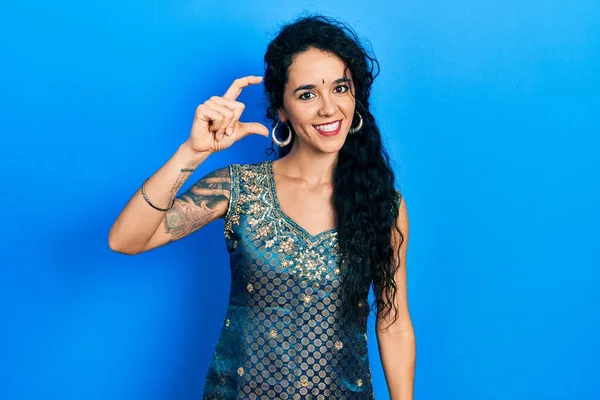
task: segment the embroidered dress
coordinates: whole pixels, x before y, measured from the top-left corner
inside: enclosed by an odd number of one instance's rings
[[[224,323],[206,378],[203,399],[374,399],[368,356],[366,332],[344,321],[341,315],[339,248],[336,229],[331,229],[313,236],[282,212],[278,202],[271,160],[255,164],[235,164],[228,166],[232,184],[229,207],[225,219],[225,234],[227,248],[230,254],[231,290]]]

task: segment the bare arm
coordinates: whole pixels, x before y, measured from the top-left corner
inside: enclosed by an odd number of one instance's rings
[[[199,180],[183,194],[176,199],[173,208],[165,213],[161,226],[145,246],[143,251],[149,250],[164,244],[172,242],[187,236],[226,214],[231,194],[231,179],[228,166],[209,173]]]
[[[166,212],[156,210],[150,206],[142,196],[140,188],[138,189],[121,212],[109,232],[109,246],[112,250],[126,254],[137,254],[182,237],[181,229],[177,235],[166,234],[165,229],[160,229],[167,216],[176,213],[181,207],[180,203],[185,200],[176,199],[173,208]],[[146,194],[153,204],[161,208],[167,208],[172,202],[180,188],[195,169],[207,158],[210,153],[200,153],[192,151],[185,142],[178,149],[174,155],[153,175],[149,178],[145,185]],[[186,219],[191,222],[191,218]],[[162,235],[158,234],[162,231]]]
[[[166,211],[161,211],[154,208],[144,199],[140,189],[133,195],[109,231],[109,245],[112,250],[126,254],[137,254],[179,239],[197,230],[225,214],[227,209],[230,195],[230,181],[228,169],[222,169],[204,177],[180,198],[176,198],[176,194],[190,175],[210,154],[227,149],[234,143],[242,138],[251,134],[260,134],[268,138],[270,132],[264,125],[252,122],[246,123],[238,122],[245,107],[243,103],[235,101],[244,87],[262,82],[262,77],[248,76],[235,80],[222,97],[214,96],[197,107],[189,138],[176,152],[145,184],[145,191],[152,204],[161,209],[167,209],[174,199],[173,207]]]
[[[391,400],[413,400],[416,353],[416,344],[414,331],[409,312],[407,296],[406,271],[406,260],[409,232],[408,214],[404,198],[400,205],[397,224],[403,235],[403,240],[394,228],[392,234],[392,246],[395,256],[395,261],[398,265],[394,278],[397,289],[394,302],[398,312],[396,321],[392,323],[394,315],[393,309],[388,318],[377,317],[376,328],[380,356]]]

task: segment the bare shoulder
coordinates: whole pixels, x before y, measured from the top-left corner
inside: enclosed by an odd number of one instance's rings
[[[397,195],[399,196],[399,203],[400,201],[399,209],[399,221],[407,230],[409,225],[408,216],[408,212],[406,203],[406,199],[403,196],[400,191],[397,191]]]
[[[409,220],[408,211],[407,207],[406,200],[400,191],[397,190],[396,193],[397,199],[396,204],[399,203],[398,208],[398,215],[395,224],[395,228],[397,229],[393,229],[392,237],[394,244],[394,248],[397,248],[404,244],[404,248],[406,247],[406,243],[408,239],[409,233]],[[398,232],[398,228],[402,234],[402,238]]]

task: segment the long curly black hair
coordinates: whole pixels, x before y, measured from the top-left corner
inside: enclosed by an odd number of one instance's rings
[[[398,267],[399,251],[394,262],[394,251],[391,244],[392,229],[396,229],[402,242],[405,238],[396,223],[400,193],[395,188],[395,175],[390,165],[390,158],[383,146],[380,131],[370,109],[369,99],[373,82],[379,72],[379,63],[363,46],[355,31],[346,24],[322,15],[308,15],[283,26],[276,37],[270,43],[264,56],[265,72],[263,81],[268,103],[266,118],[276,124],[277,110],[283,106],[283,92],[288,79],[288,69],[296,54],[314,48],[334,54],[342,60],[351,74],[354,84],[355,109],[363,118],[362,128],[354,134],[349,134],[338,155],[333,178],[334,187],[333,200],[338,237],[341,252],[342,298],[342,312],[353,323],[365,328],[371,308],[375,307],[377,314],[385,318],[394,310],[393,322],[398,318],[397,311],[393,301],[396,294],[394,275]],[[278,158],[284,157],[290,151],[296,134],[290,124],[293,137],[291,143],[279,149]],[[376,300],[369,306],[367,299],[371,281]],[[357,126],[358,120],[356,114],[352,126]]]

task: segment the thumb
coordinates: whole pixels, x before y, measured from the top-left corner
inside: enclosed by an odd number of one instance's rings
[[[269,137],[270,132],[267,127],[259,123],[252,122],[248,123],[240,123],[240,127],[238,129],[238,133],[240,138],[246,136],[250,134],[259,134],[264,136]]]

